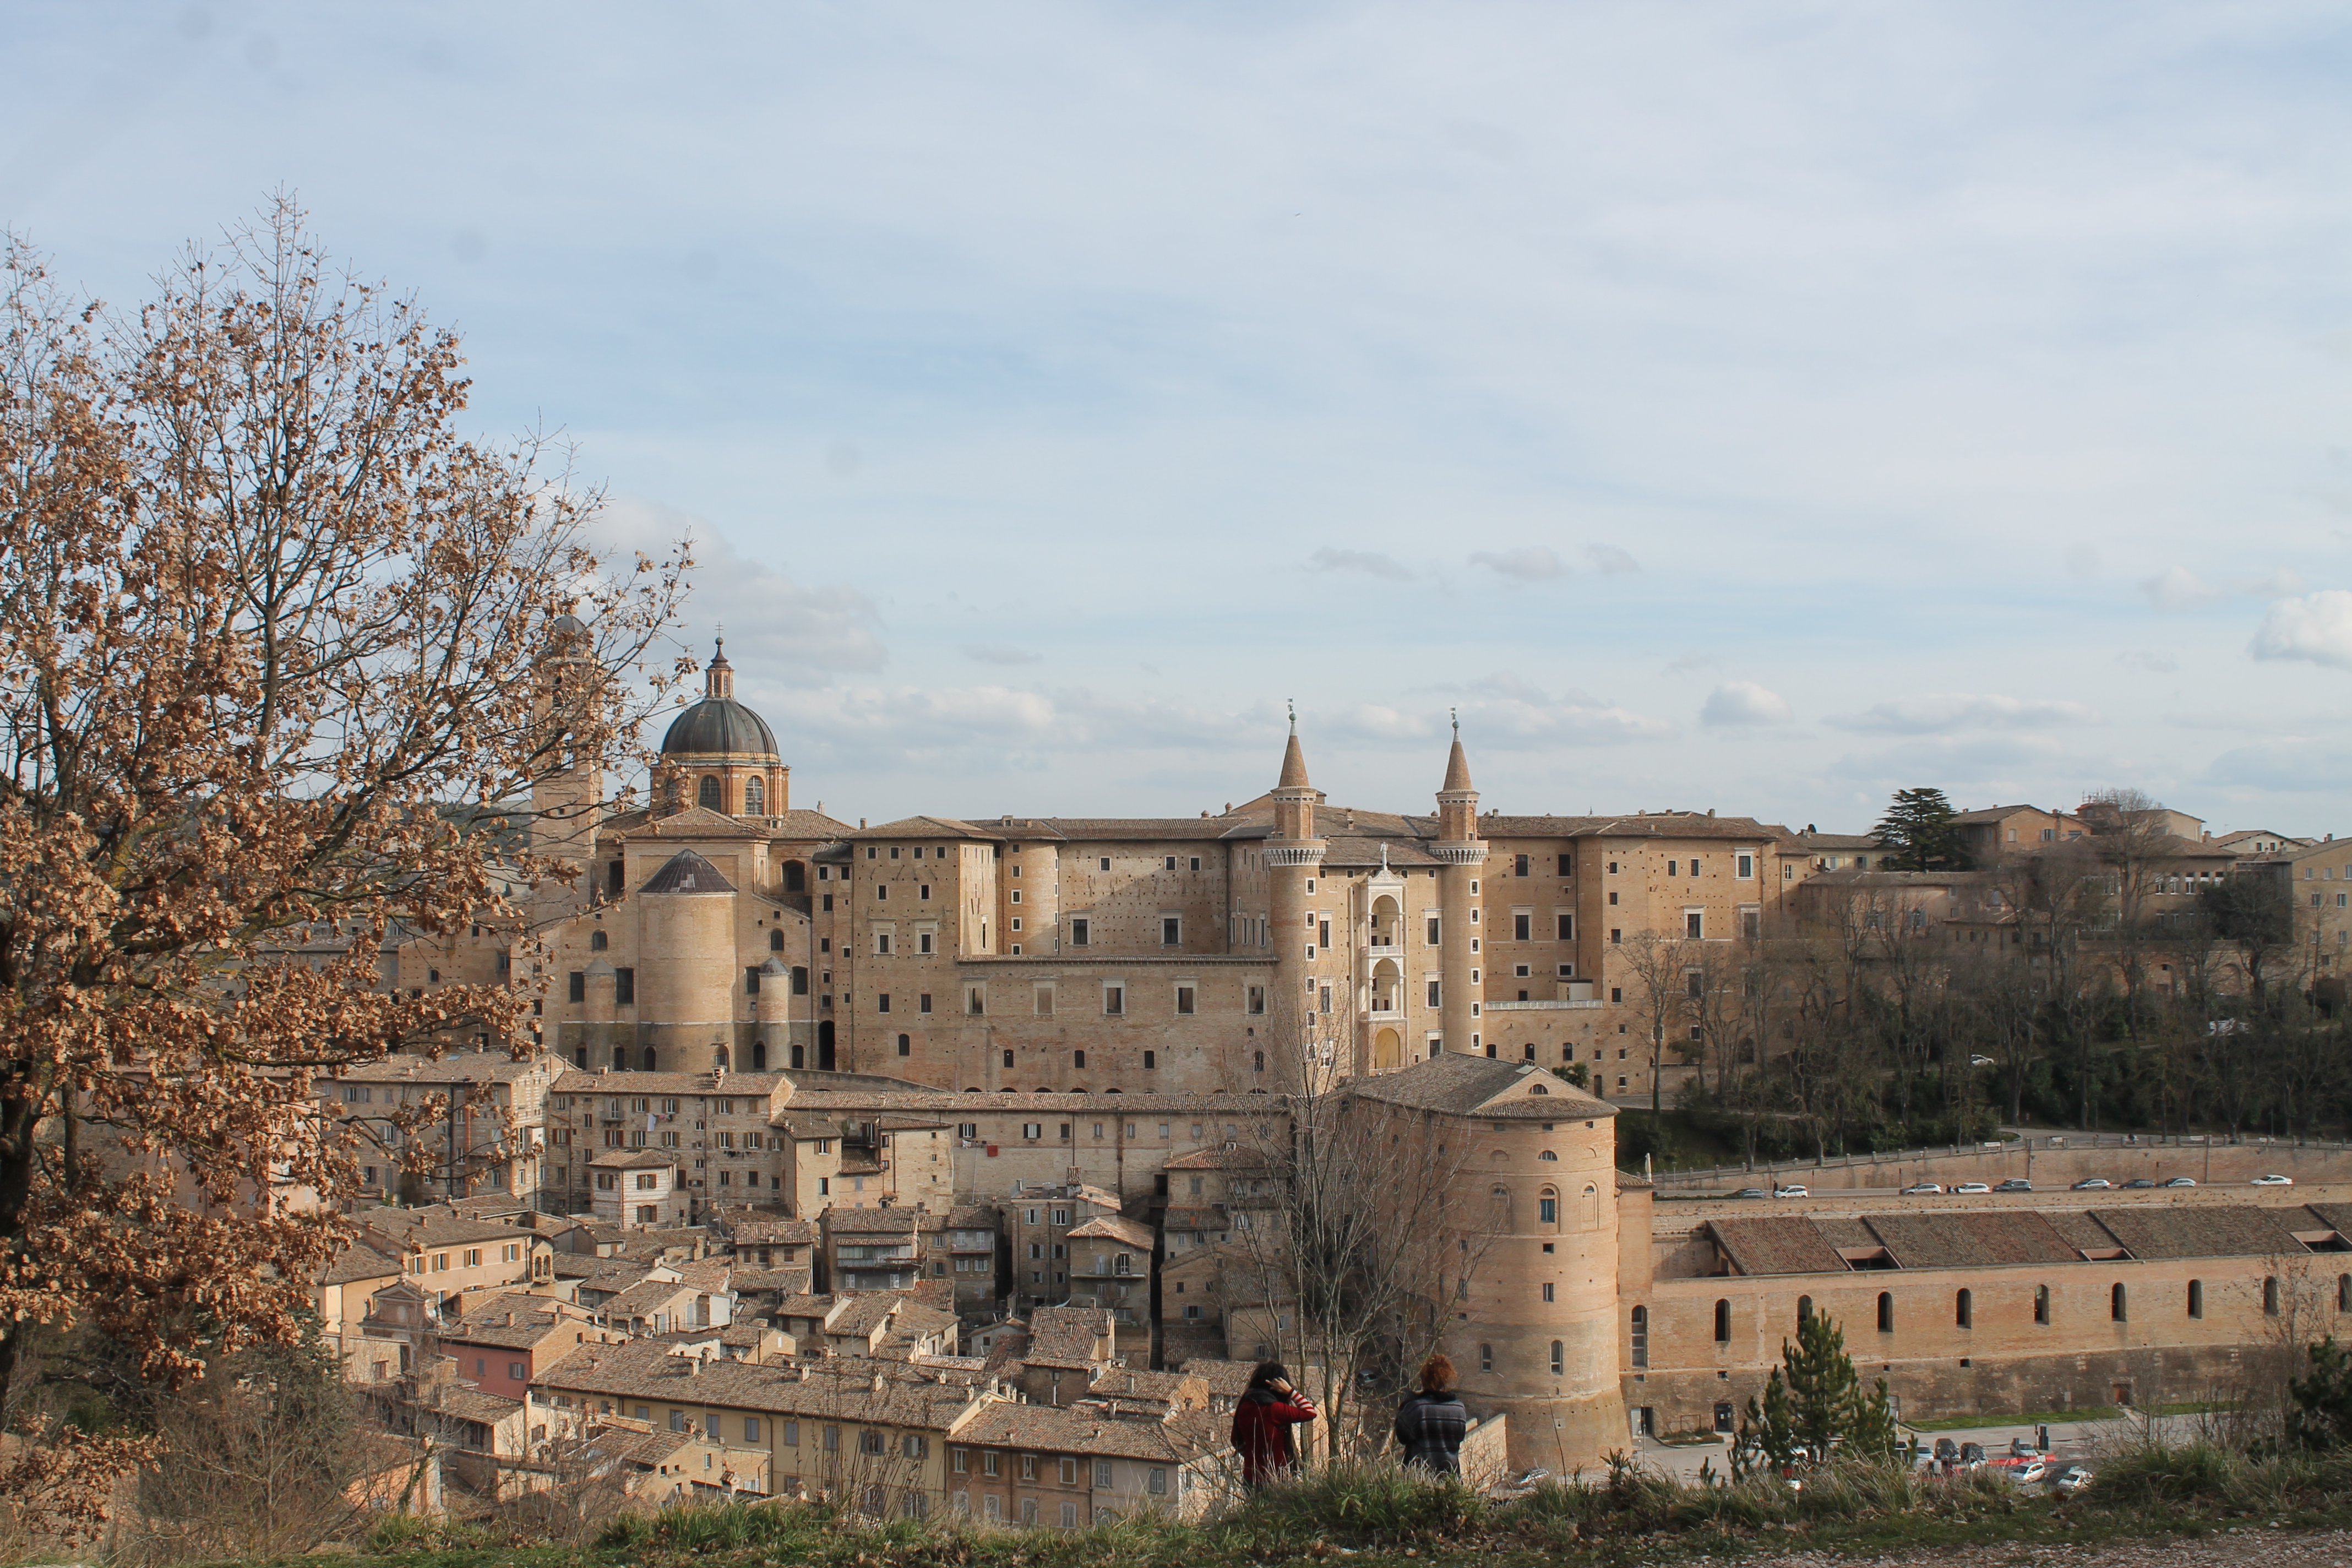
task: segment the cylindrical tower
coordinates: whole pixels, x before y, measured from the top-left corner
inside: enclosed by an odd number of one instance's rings
[[[1285,1088],[1292,1074],[1304,1072],[1317,1062],[1318,984],[1328,971],[1315,915],[1315,887],[1328,846],[1316,831],[1317,792],[1310,784],[1297,732],[1295,711],[1277,785],[1270,795],[1274,807],[1274,832],[1265,844],[1276,994],[1268,1011],[1267,1071],[1283,1081],[1264,1087]]]
[[[1490,1215],[1488,1231],[1469,1242],[1475,1256],[1463,1301],[1469,1310],[1451,1322],[1444,1348],[1457,1365],[1464,1394],[1477,1414],[1507,1413],[1509,1460],[1514,1470],[1540,1467],[1560,1475],[1600,1468],[1609,1451],[1627,1446],[1617,1331],[1619,1255],[1612,1108],[1529,1066],[1518,1072],[1545,1092],[1489,1102],[1459,1126],[1472,1156],[1454,1167],[1458,1214]]]
[[[1438,875],[1441,915],[1441,1027],[1444,1050],[1475,1054],[1481,1052],[1480,984],[1474,975],[1483,975],[1479,885],[1487,847],[1479,836],[1476,795],[1460,739],[1457,718],[1444,781],[1438,795],[1438,837],[1428,852],[1442,864]]]
[[[566,613],[551,621],[547,644],[538,661],[541,713],[549,753],[532,782],[530,840],[533,854],[571,873],[569,878],[551,874],[532,889],[531,915],[535,926],[570,916],[590,900],[594,887],[592,864],[602,812],[601,751],[594,743],[581,746],[579,730],[593,719],[594,682],[600,678],[589,630],[578,618]]]
[[[634,1068],[674,1071],[707,1071],[716,1065],[716,1049],[734,1043],[738,966],[735,928],[736,889],[710,862],[692,850],[680,850],[643,888],[635,1007],[638,1044]]]

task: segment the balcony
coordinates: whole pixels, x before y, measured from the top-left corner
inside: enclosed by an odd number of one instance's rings
[[[1401,959],[1405,955],[1403,947],[1392,940],[1384,941],[1382,935],[1375,934],[1367,944],[1366,951],[1368,956],[1375,960],[1383,958]]]

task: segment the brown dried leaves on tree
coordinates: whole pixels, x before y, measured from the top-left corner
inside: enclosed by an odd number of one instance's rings
[[[185,255],[135,314],[70,301],[22,245],[10,246],[0,284],[0,1385],[16,1437],[0,1483],[18,1507],[71,1516],[139,1447],[35,1433],[32,1342],[72,1329],[104,1334],[154,1384],[184,1382],[206,1358],[283,1336],[341,1238],[331,1201],[357,1189],[351,1135],[314,1113],[315,1072],[457,1034],[526,1043],[531,996],[523,988],[455,986],[412,997],[379,986],[383,941],[520,917],[502,892],[541,873],[459,805],[521,798],[532,779],[577,754],[614,754],[673,671],[641,668],[670,618],[685,561],[605,560],[584,535],[599,498],[571,487],[540,440],[493,450],[457,433],[467,390],[457,342],[404,301],[334,271],[282,201],[215,252]],[[322,967],[285,961],[286,949],[325,934],[344,946]]]

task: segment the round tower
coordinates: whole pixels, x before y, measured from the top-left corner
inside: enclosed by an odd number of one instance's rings
[[[1269,923],[1273,932],[1274,994],[1268,1015],[1270,1067],[1284,1074],[1310,1062],[1319,1020],[1316,1010],[1321,976],[1328,973],[1319,936],[1315,891],[1328,844],[1317,836],[1316,810],[1320,797],[1310,783],[1297,735],[1294,710],[1278,783],[1269,796],[1274,807],[1274,829],[1264,848],[1267,872]]]
[[[1456,716],[1445,777],[1437,796],[1438,837],[1427,849],[1439,861],[1441,992],[1440,1026],[1445,1051],[1478,1054],[1483,1051],[1480,999],[1483,971],[1480,879],[1488,847],[1480,837],[1477,816],[1478,794],[1473,785]]]
[[[531,852],[571,876],[549,875],[531,889],[533,923],[542,925],[572,913],[589,900],[594,886],[591,873],[602,806],[601,757],[597,747],[579,748],[576,731],[583,720],[594,718],[580,710],[593,701],[593,683],[599,675],[587,626],[572,614],[555,616],[537,663],[540,710],[547,754],[531,786]]]
[[[722,1064],[733,1068],[738,975],[736,937],[737,889],[715,866],[692,849],[681,849],[640,889],[639,962],[635,1000],[636,1069],[699,1072]]]

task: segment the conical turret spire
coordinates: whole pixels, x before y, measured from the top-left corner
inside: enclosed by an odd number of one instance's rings
[[[1441,793],[1470,792],[1475,789],[1459,732],[1458,710],[1453,713],[1453,739],[1449,759]]]
[[[1281,788],[1299,788],[1309,787],[1308,774],[1297,732],[1295,703],[1290,708],[1290,729],[1277,786]]]
[[[724,653],[723,635],[716,639],[714,656],[706,671],[706,696],[712,699],[732,699],[732,668]]]

